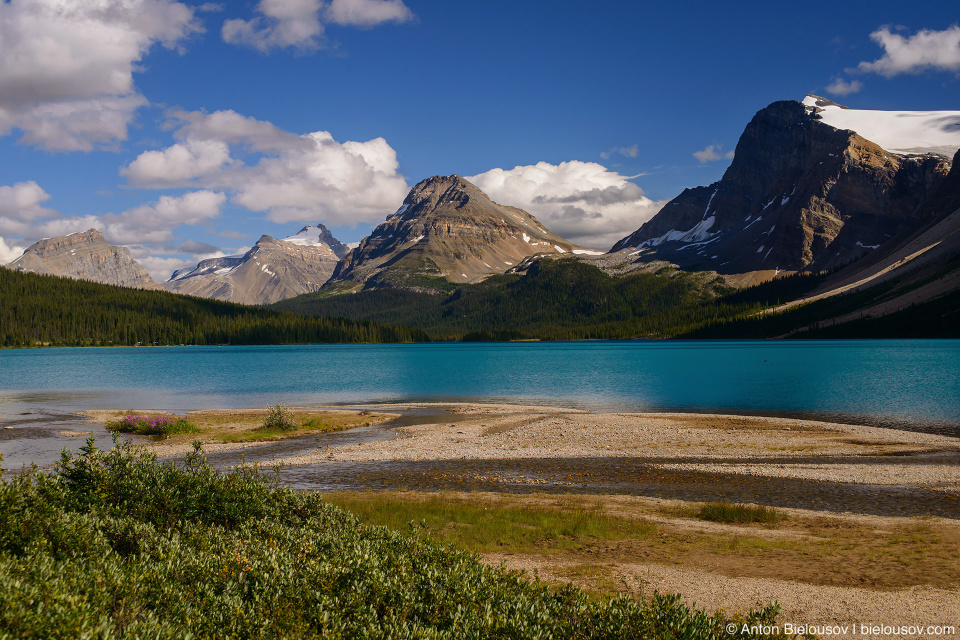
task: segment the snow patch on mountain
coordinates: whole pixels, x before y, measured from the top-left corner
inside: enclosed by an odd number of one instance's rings
[[[817,114],[824,123],[839,129],[852,130],[890,152],[900,154],[911,154],[934,153],[952,157],[960,147],[960,111],[891,111],[850,109],[809,94],[802,102],[809,112]]]
[[[321,238],[323,230],[312,225],[307,225],[295,235],[284,238],[281,240],[300,246],[323,246],[324,244]]]

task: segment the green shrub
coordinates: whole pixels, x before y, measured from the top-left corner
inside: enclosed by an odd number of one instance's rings
[[[298,429],[299,427],[293,419],[291,414],[288,408],[279,403],[270,408],[268,413],[259,429],[264,430],[278,430],[284,432],[290,432]]]
[[[705,504],[698,510],[697,517],[702,520],[726,523],[738,523],[742,524],[755,523],[763,523],[774,524],[786,518],[786,515],[772,508],[760,506],[725,503],[721,502]]]
[[[773,624],[779,608],[774,605],[734,618],[687,608],[677,596],[656,594],[649,602],[623,597],[596,601],[571,585],[556,591],[517,572],[484,565],[476,555],[433,543],[416,533],[404,534],[366,525],[312,493],[299,493],[279,484],[277,477],[254,466],[221,473],[208,466],[199,445],[181,461],[158,463],[154,456],[125,443],[106,453],[97,449],[92,437],[77,456],[65,451],[55,475],[26,471],[0,484],[0,637],[9,638],[224,638],[698,638],[711,639],[780,637],[724,631],[726,624]]]
[[[146,416],[134,414],[128,414],[117,420],[105,423],[105,428],[110,431],[126,433],[134,433],[140,435],[150,435],[162,437],[168,437],[175,434],[188,433],[196,433],[200,431],[196,425],[188,421],[187,416],[178,417],[162,416]]]

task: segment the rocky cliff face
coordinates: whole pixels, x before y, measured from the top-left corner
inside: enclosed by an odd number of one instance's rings
[[[338,264],[330,282],[343,289],[392,286],[419,289],[430,289],[428,276],[441,277],[453,283],[479,282],[492,275],[505,273],[527,257],[540,253],[585,252],[581,248],[546,230],[536,218],[523,210],[494,203],[481,190],[458,175],[428,178],[415,186],[409,193],[401,207]]]
[[[893,153],[851,131],[823,123],[818,112],[835,103],[811,98],[805,103],[790,101],[776,102],[757,113],[740,138],[733,161],[719,183],[686,190],[634,233],[618,242],[613,251],[628,250],[644,260],[663,259],[689,270],[715,270],[726,275],[747,272],[833,268],[862,256],[910,225],[950,169],[950,159],[935,153],[907,155]]]
[[[99,230],[91,229],[85,232],[41,240],[27,249],[21,257],[7,265],[8,268],[20,271],[68,277],[124,287],[154,289],[159,288],[140,263],[133,258],[128,248],[110,245]]]
[[[265,234],[245,255],[216,258],[202,261],[193,269],[176,271],[163,287],[173,292],[247,304],[267,304],[317,290],[330,278],[339,258],[333,247],[345,254],[346,247],[336,240],[322,224],[317,227],[307,227],[295,236],[280,241]]]

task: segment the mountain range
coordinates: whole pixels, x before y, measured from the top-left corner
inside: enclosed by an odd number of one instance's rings
[[[817,288],[780,307],[781,311],[804,303],[885,286],[883,295],[867,296],[857,314],[885,314],[960,290],[960,167],[960,112],[888,112],[850,109],[814,95],[799,101],[780,101],[760,110],[746,126],[728,169],[717,183],[685,190],[606,254],[582,248],[547,230],[535,217],[523,210],[495,203],[477,187],[458,175],[430,177],[413,186],[400,208],[350,251],[321,224],[280,240],[264,235],[246,254],[204,260],[194,267],[175,272],[163,287],[171,291],[249,304],[269,304],[308,293],[328,297],[363,291],[396,290],[445,295],[505,274],[525,274],[539,261],[574,259],[617,278],[635,274],[706,272],[702,281],[737,288],[796,273],[831,273]],[[29,248],[10,268],[88,279],[128,287],[159,288],[123,247],[110,247],[99,232],[93,231],[44,240]]]

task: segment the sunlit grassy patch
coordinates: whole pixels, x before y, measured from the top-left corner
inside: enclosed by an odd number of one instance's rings
[[[285,407],[278,421],[275,408],[240,410],[209,410],[193,412],[181,419],[196,427],[194,431],[171,430],[163,435],[173,442],[189,442],[198,437],[204,441],[241,442],[265,441],[313,433],[331,432],[382,423],[396,416],[390,414],[361,411],[346,411],[289,409]],[[152,420],[181,418],[163,412],[147,412],[118,411],[108,413],[104,418],[108,423],[120,421],[128,414],[141,414]]]
[[[702,520],[733,524],[750,524],[754,523],[775,524],[787,518],[786,514],[770,507],[753,505],[737,504],[719,502],[704,504],[697,512],[697,517]]]
[[[448,495],[424,496],[420,494],[367,492],[363,493],[334,493],[326,495],[328,500],[354,513],[364,522],[402,530],[411,522],[426,529],[435,539],[480,552],[508,550],[512,552],[539,551],[570,548],[592,540],[620,540],[630,538],[646,538],[657,531],[656,525],[642,520],[613,517],[603,514],[601,507],[580,505],[563,509],[545,505],[504,504],[497,501],[459,499]]]

